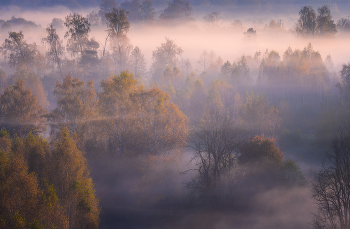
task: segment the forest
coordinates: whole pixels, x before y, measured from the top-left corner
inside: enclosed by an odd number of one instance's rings
[[[112,228],[223,228],[253,229],[262,228],[281,228],[350,229],[350,62],[349,53],[350,21],[347,11],[350,5],[345,1],[332,2],[296,1],[197,1],[175,0],[167,2],[144,0],[118,2],[114,0],[90,1],[10,1],[0,2],[0,228],[38,229],[51,228],[77,229]]]

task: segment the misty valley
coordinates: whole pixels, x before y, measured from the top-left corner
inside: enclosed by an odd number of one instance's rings
[[[350,45],[350,3],[346,0],[333,1],[261,0],[170,0],[100,0],[96,1],[70,0],[5,0],[0,3],[0,228],[9,229],[84,229],[107,228],[164,229],[227,229],[231,228],[244,229],[282,228],[287,229],[350,229]]]

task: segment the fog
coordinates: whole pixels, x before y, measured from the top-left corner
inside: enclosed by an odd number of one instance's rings
[[[185,184],[197,175],[195,171],[191,171],[185,174],[180,173],[184,171],[195,168],[195,163],[188,163],[192,154],[192,150],[187,150],[174,161],[164,160],[163,156],[155,160],[154,167],[138,175],[133,166],[134,162],[123,162],[123,167],[117,162],[111,162],[110,167],[98,168],[92,167],[92,171],[100,171],[92,174],[94,179],[98,181],[95,185],[97,194],[100,200],[101,210],[101,228],[114,228],[118,227],[125,228],[151,228],[155,227],[180,228],[219,228],[223,229],[235,227],[240,229],[251,228],[309,228],[312,218],[312,212],[317,211],[312,199],[310,186],[298,187],[285,187],[267,188],[255,182],[244,181],[235,188],[235,210],[227,208],[214,207],[188,204],[196,200],[189,196]],[[118,180],[116,185],[112,178],[108,177],[111,171],[115,171],[115,167],[123,169],[122,178],[113,178]],[[309,177],[311,169],[309,165],[301,163],[305,174]],[[102,171],[109,171],[108,174],[98,174]],[[139,162],[143,160],[149,159],[139,158]]]
[[[337,70],[339,70],[350,50],[347,44],[348,37],[340,35],[333,38],[306,39],[298,37],[288,31],[277,33],[263,30],[263,28],[257,31],[257,37],[249,41],[243,34],[247,29],[254,26],[252,23],[242,22],[246,29],[239,31],[234,31],[230,26],[230,22],[224,22],[216,28],[215,25],[206,25],[201,21],[172,27],[167,26],[151,27],[140,25],[132,26],[128,35],[132,44],[139,47],[145,54],[148,63],[151,63],[152,51],[163,42],[165,37],[175,40],[177,45],[183,48],[184,52],[181,57],[190,59],[192,63],[196,63],[203,51],[213,51],[216,55],[221,57],[225,61],[234,62],[243,55],[249,55],[254,56],[255,52],[276,51],[282,56],[288,47],[301,50],[311,42],[315,50],[319,51],[324,59],[327,55],[331,55]],[[267,24],[270,20],[266,20],[263,25]],[[286,29],[293,29],[287,27]]]
[[[325,153],[332,151],[331,143],[340,127],[348,124],[349,107],[340,71],[350,62],[349,33],[341,31],[329,36],[301,36],[295,29],[302,5],[263,5],[256,6],[193,6],[190,20],[170,21],[131,22],[125,40],[114,41],[109,37],[104,56],[103,51],[108,32],[107,24],[92,24],[88,37],[98,41],[99,48],[84,51],[96,51],[96,55],[84,64],[83,50],[75,53],[65,50],[60,64],[50,63],[45,54],[49,48],[41,40],[47,36],[46,29],[54,18],[64,19],[70,13],[78,13],[84,16],[99,11],[99,7],[72,9],[63,6],[28,9],[12,6],[0,8],[0,21],[21,18],[33,22],[38,26],[15,24],[9,29],[0,27],[0,44],[3,48],[9,33],[22,31],[27,44],[35,43],[44,60],[42,65],[33,63],[10,67],[9,58],[0,57],[0,77],[3,69],[4,77],[0,78],[1,94],[14,87],[17,80],[23,80],[25,89],[30,88],[44,111],[38,119],[24,121],[29,128],[22,128],[22,121],[6,119],[0,105],[1,128],[6,128],[11,136],[24,137],[23,133],[35,133],[54,143],[61,128],[67,127],[74,139],[74,143],[86,159],[94,186],[100,209],[99,228],[211,228],[215,229],[310,228],[319,206],[313,198],[316,173],[322,169]],[[155,54],[168,40],[183,51],[175,55],[173,63],[162,63],[166,55],[158,59]],[[139,48],[145,59],[145,68],[133,77],[122,71],[127,70],[134,74],[131,53],[135,47]],[[330,7],[334,22],[346,17],[350,6],[333,3]],[[67,29],[63,26],[55,29],[65,48],[68,44]],[[116,52],[119,42],[126,47],[126,62]],[[204,16],[218,11],[219,19],[213,22],[204,21]],[[157,19],[167,5],[156,5]],[[279,28],[268,27],[273,19]],[[241,26],[233,26],[234,20],[240,20]],[[230,66],[225,74],[225,64],[228,60]],[[217,156],[209,150],[221,151]],[[257,33],[248,34],[250,27]],[[75,99],[79,102],[64,106]],[[37,123],[45,127],[36,128]],[[322,6],[313,4],[314,9]]]
[[[327,55],[331,55],[337,71],[338,72],[343,64],[347,62],[346,58],[350,48],[347,44],[348,36],[346,34],[339,32],[332,38],[305,38],[296,36],[291,30],[294,30],[295,24],[298,19],[298,11],[301,6],[279,6],[280,11],[270,12],[256,10],[251,13],[244,7],[241,12],[239,7],[228,9],[217,7],[207,9],[203,7],[198,9],[194,8],[193,17],[195,21],[176,25],[154,25],[131,23],[130,29],[127,35],[133,47],[138,46],[144,54],[149,67],[152,62],[152,52],[164,41],[166,37],[174,41],[184,51],[180,58],[189,59],[194,67],[203,51],[212,51],[224,61],[234,62],[243,55],[247,55],[254,56],[255,52],[276,51],[282,56],[288,47],[301,50],[310,43],[321,55],[324,59]],[[35,42],[39,47],[40,51],[44,54],[45,50],[41,45],[41,40],[45,35],[45,28],[51,23],[53,18],[59,18],[63,20],[68,14],[73,12],[81,14],[85,16],[92,11],[98,12],[99,8],[84,8],[76,10],[71,10],[63,6],[57,7],[40,8],[37,10],[26,10],[13,6],[0,9],[3,20],[9,20],[12,16],[25,18],[26,20],[34,22],[42,27],[42,31],[29,32],[25,33],[25,40],[29,43]],[[95,37],[99,42],[101,51],[106,35],[107,26],[102,25],[98,27],[92,27],[89,37]],[[222,19],[218,23],[210,24],[203,22],[203,16],[214,11],[219,12]],[[281,21],[286,31],[280,32],[276,32],[265,28],[271,20]],[[335,22],[342,17],[346,17],[346,7],[340,8],[336,13],[332,15]],[[243,34],[249,28],[254,28],[257,32],[257,38],[247,39]],[[242,22],[242,28],[238,29],[233,29],[231,22],[238,19]],[[7,33],[4,31],[0,31],[1,44],[7,37]],[[60,39],[64,39],[65,29],[59,31]],[[18,27],[13,29],[17,31],[24,28]]]

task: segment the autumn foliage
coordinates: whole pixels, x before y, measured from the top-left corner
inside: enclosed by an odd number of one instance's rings
[[[99,220],[99,212],[98,201],[95,196],[93,184],[89,174],[86,161],[81,151],[77,150],[75,142],[71,137],[66,129],[61,129],[58,139],[50,144],[40,136],[36,137],[30,133],[24,138],[10,138],[6,131],[1,130],[0,135],[1,148],[0,153],[0,195],[2,196],[0,204],[0,222],[1,228],[98,228]]]

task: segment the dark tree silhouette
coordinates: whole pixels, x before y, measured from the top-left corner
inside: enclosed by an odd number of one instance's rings
[[[350,32],[350,22],[349,18],[342,18],[338,20],[337,24],[337,28],[341,31],[346,32]]]
[[[334,35],[337,31],[336,25],[335,24],[333,19],[332,21],[332,18],[329,7],[327,5],[321,6],[323,7],[318,8],[317,23],[317,33],[320,35]]]
[[[149,0],[144,0],[141,5],[140,7],[141,9],[142,20],[145,21],[151,21],[155,20],[156,12],[151,1]]]
[[[297,22],[295,30],[296,30],[297,34],[305,36],[310,36],[314,35],[316,30],[317,24],[317,18],[316,14],[314,10],[311,6],[304,6],[299,12],[300,17]]]
[[[350,130],[348,126],[344,129],[340,130],[339,134],[333,141],[331,145],[331,149],[323,163],[322,168],[316,175],[316,179],[313,185],[313,197],[318,207],[318,212],[314,215],[315,217],[313,223],[314,228],[318,229],[323,228],[331,228],[350,229],[350,169],[349,165],[350,159]]]
[[[105,14],[111,12],[113,8],[118,8],[119,4],[115,1],[117,0],[102,0],[99,6],[100,6],[100,9],[99,14],[101,19],[103,23],[106,23],[107,21],[105,17]]]
[[[192,9],[188,1],[184,0],[173,0],[173,1],[168,3],[168,7],[160,14],[159,18],[163,20],[180,19],[189,19],[189,18],[191,15]]]
[[[233,120],[220,112],[214,111],[205,114],[199,129],[192,137],[192,147],[195,151],[194,155],[191,160],[197,164],[195,169],[198,173],[197,177],[187,184],[187,187],[198,193],[203,199],[211,199],[218,190],[216,190],[224,176],[232,173],[237,164],[239,144],[242,136],[242,134],[234,125]]]
[[[74,55],[79,52],[82,56],[88,41],[88,34],[90,31],[90,24],[87,19],[82,16],[82,15],[75,13],[67,16],[64,23],[68,30],[65,35],[65,38],[69,37],[69,39],[67,43],[67,50],[68,50]]]
[[[299,14],[300,16],[296,25],[295,30],[298,35],[305,36],[311,36],[318,35],[322,36],[327,35],[334,35],[337,31],[336,26],[332,18],[329,7],[326,4],[318,9],[318,15],[311,6],[305,6],[300,10]]]
[[[137,0],[133,0],[130,2],[131,1],[126,1],[122,3],[121,4],[121,8],[127,12],[128,12],[128,20],[131,21],[138,21],[142,19],[141,16],[141,10],[140,5],[141,5],[139,1]]]
[[[122,34],[127,33],[130,27],[130,24],[127,19],[127,11],[123,10],[124,9],[113,8],[111,11],[111,12],[106,13],[105,16],[106,17],[108,21],[107,25],[110,30],[108,31],[112,34],[118,37],[119,36],[124,35]]]
[[[340,91],[343,97],[343,102],[348,105],[350,104],[350,63],[346,64],[344,64],[341,71],[340,70],[341,79],[341,83],[339,83],[336,85]]]

